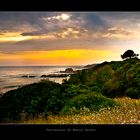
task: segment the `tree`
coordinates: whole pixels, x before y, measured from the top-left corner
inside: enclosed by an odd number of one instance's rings
[[[132,57],[136,57],[140,54],[135,54],[133,50],[128,50],[122,55],[121,56],[122,59],[128,58],[131,59]]]

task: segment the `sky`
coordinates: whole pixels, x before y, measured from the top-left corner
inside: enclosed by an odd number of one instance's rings
[[[18,12],[20,11],[14,12],[0,12],[0,66],[36,66],[43,65],[41,66],[50,65],[84,65],[96,63],[101,63],[105,61],[120,61],[121,59],[120,55],[124,53],[127,49],[132,49],[135,53],[140,54],[140,12],[99,12],[58,12],[53,11],[39,12]]]

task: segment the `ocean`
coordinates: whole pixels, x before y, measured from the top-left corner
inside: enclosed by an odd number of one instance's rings
[[[78,70],[83,68],[83,66],[0,66],[0,93],[4,93],[10,90],[15,89],[21,86],[33,83],[38,82],[42,79],[41,76],[41,75],[45,75],[59,73],[60,71],[64,71],[67,68],[73,68],[73,70]],[[58,83],[62,83],[62,80],[65,78],[49,78],[50,81],[54,81]],[[32,76],[29,78],[25,77],[23,76],[27,75]]]

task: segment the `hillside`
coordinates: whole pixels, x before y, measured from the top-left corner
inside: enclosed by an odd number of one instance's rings
[[[93,91],[101,92],[101,94],[105,95],[105,96],[114,98],[115,97],[120,97],[127,96],[133,98],[140,98],[140,60],[136,58],[132,58],[134,59],[129,59],[122,61],[102,62],[104,63],[99,64],[92,68],[86,69],[83,70],[76,74],[71,76],[71,77],[68,82],[67,80],[66,82],[70,84],[83,84],[89,87]]]
[[[122,98],[128,97],[131,99],[135,99],[139,101],[140,97],[140,59],[134,58],[122,61],[103,62],[87,69],[80,70],[75,74],[71,75],[70,80],[64,80],[63,84],[59,84],[54,82],[44,80],[34,84],[28,85],[21,87],[16,90],[13,90],[6,93],[0,98],[0,122],[13,122],[26,120],[36,118],[40,116],[47,119],[50,116],[63,116],[81,114],[85,112],[90,115],[93,112],[99,112],[103,109],[114,109],[122,105],[116,98]],[[140,112],[140,107],[138,104],[137,108]]]

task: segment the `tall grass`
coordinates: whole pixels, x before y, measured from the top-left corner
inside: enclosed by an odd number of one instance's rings
[[[114,100],[122,104],[119,106],[113,108],[109,108],[103,109],[98,112],[89,112],[86,110],[82,110],[80,114],[76,115],[57,116],[48,116],[48,119],[41,117],[35,119],[27,120],[19,122],[19,123],[36,124],[140,124],[140,99],[133,99],[126,97],[122,97],[124,98],[115,98]]]

